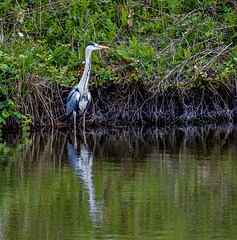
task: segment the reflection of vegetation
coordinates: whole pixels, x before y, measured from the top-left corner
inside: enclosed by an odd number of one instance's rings
[[[169,0],[155,1],[85,0],[78,1],[74,0],[9,1],[5,0],[0,3],[0,59],[0,125],[23,125],[26,129],[31,123],[41,125],[48,123],[54,124],[62,120],[64,112],[63,108],[68,91],[78,82],[77,75],[81,75],[83,71],[84,51],[86,45],[91,41],[108,43],[111,47],[110,51],[93,55],[93,66],[90,84],[95,97],[96,120],[106,122],[111,120],[130,122],[167,122],[181,116],[181,121],[198,121],[201,115],[201,120],[233,120],[235,107],[237,49],[235,45],[237,39],[236,28],[237,19],[235,1],[199,1]]]
[[[95,201],[100,202],[100,217],[96,218],[98,222],[92,222],[90,215],[89,197],[88,192],[69,163],[67,148],[67,138],[64,132],[46,132],[33,133],[29,136],[27,144],[22,140],[11,134],[3,135],[6,143],[0,145],[0,190],[1,234],[4,239],[73,239],[77,238],[89,239],[93,237],[104,238],[108,236],[112,238],[137,239],[141,238],[152,239],[156,237],[176,239],[210,239],[217,236],[221,239],[235,239],[231,237],[236,235],[236,205],[235,200],[237,179],[236,152],[237,135],[234,126],[215,128],[188,128],[134,131],[122,130],[120,132],[108,131],[90,135],[87,140],[90,149],[93,149],[93,184],[95,188]]]

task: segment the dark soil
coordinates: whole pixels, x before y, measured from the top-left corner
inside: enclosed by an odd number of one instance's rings
[[[225,123],[237,121],[237,102],[236,93],[231,92],[224,86],[214,90],[205,87],[201,88],[194,88],[190,90],[186,90],[168,89],[166,92],[152,93],[143,86],[138,84],[129,84],[112,84],[101,87],[92,86],[90,90],[92,97],[92,102],[86,115],[86,126],[94,128],[100,127],[133,126],[145,126],[190,125],[196,125],[210,123]],[[52,91],[51,93],[48,87],[46,92],[41,90],[42,95],[42,99],[50,99],[50,103],[46,107],[38,101],[34,95],[27,97],[31,99],[25,102],[25,113],[30,114],[34,124],[33,128],[39,128],[43,126],[67,127],[66,121],[65,106],[68,93],[71,89],[57,87],[57,91],[51,87]],[[20,127],[15,118],[10,118],[4,128],[12,129]],[[82,119],[78,119],[78,125],[82,125]]]
[[[110,85],[105,88],[92,88],[91,92],[93,99],[93,103],[87,115],[87,124],[96,126],[105,125],[103,126],[133,125],[150,125],[155,126],[174,125],[193,125],[209,123],[219,123],[236,122],[237,118],[237,99],[235,94],[229,92],[224,88],[217,91],[204,88],[196,88],[191,90],[183,91],[175,89],[170,89],[166,92],[152,93],[148,91],[140,85],[133,86],[125,84],[123,85]]]

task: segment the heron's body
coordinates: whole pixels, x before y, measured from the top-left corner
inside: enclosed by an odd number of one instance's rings
[[[91,69],[91,54],[94,50],[107,49],[108,49],[108,47],[102,46],[99,45],[94,43],[90,43],[87,47],[85,53],[85,57],[86,59],[85,64],[85,68],[82,77],[80,81],[69,94],[67,100],[66,108],[67,118],[68,123],[69,123],[71,114],[73,113],[74,117],[74,130],[76,133],[76,114],[80,116],[83,115],[83,131],[85,135],[85,115],[91,101],[91,95],[88,89],[89,78]]]
[[[74,110],[78,116],[80,116],[84,114],[89,106],[91,101],[91,95],[88,89],[86,93],[85,91],[83,95],[82,96],[80,89],[75,87],[70,93],[68,96],[66,110],[67,114],[67,118],[68,122],[69,122],[71,114],[72,114]]]

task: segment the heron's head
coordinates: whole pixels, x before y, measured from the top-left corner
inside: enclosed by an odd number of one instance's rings
[[[96,44],[97,43],[89,43],[86,49],[86,51],[92,52],[96,50],[106,49],[110,48],[105,46],[104,46]]]

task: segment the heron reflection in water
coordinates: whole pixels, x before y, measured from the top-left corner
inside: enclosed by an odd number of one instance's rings
[[[87,144],[84,144],[79,142],[76,149],[75,148],[75,142],[74,145],[70,142],[70,138],[68,138],[67,143],[68,156],[69,158],[70,163],[73,167],[80,179],[82,180],[84,188],[88,191],[89,201],[90,213],[92,221],[94,222],[98,219],[99,215],[99,211],[96,200],[95,199],[95,187],[93,183],[93,155]]]

